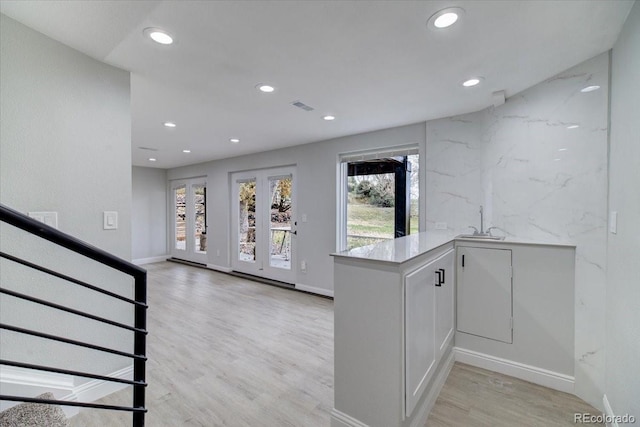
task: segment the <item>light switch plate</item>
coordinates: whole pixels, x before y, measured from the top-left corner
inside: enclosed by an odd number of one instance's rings
[[[28,216],[37,220],[47,225],[57,229],[58,227],[58,223],[57,212],[28,212]]]
[[[103,229],[106,230],[117,229],[118,227],[118,212],[116,211],[104,211],[103,216]]]

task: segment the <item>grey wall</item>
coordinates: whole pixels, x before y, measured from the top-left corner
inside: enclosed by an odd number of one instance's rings
[[[618,211],[617,234],[608,234],[608,240],[606,342],[606,382],[605,393],[616,415],[631,414],[640,419],[640,319],[638,304],[640,299],[640,189],[640,84],[638,77],[640,70],[640,3],[636,2],[613,49],[612,57],[611,109],[610,159],[609,176],[609,211]]]
[[[126,259],[131,259],[131,201],[130,86],[129,73],[101,63],[46,37],[0,14],[0,202],[20,211],[58,211],[59,229]],[[128,296],[132,290],[131,281],[122,279],[111,271],[33,238],[25,237],[10,226],[2,226],[0,244],[2,250],[35,261]],[[23,292],[45,297],[121,321],[131,320],[131,309],[119,304],[109,304],[92,294],[40,273],[34,273],[3,260],[0,269],[2,285]],[[77,318],[62,315],[1,295],[0,300],[0,317],[3,322],[92,341],[127,349],[127,335],[103,329],[90,322],[79,323]],[[36,342],[19,335],[2,331],[0,353],[3,358],[52,364],[72,369],[95,369],[107,374],[130,364],[129,360],[103,357],[93,352],[74,351],[69,346],[51,345],[43,340]],[[118,211],[119,229],[107,231],[103,230],[103,211]]]
[[[167,255],[167,174],[165,169],[134,167],[132,169],[132,258],[134,262],[142,260]]]
[[[200,176],[207,176],[208,187],[207,191],[208,241],[208,263],[223,267],[230,267],[230,173],[239,171],[289,165],[297,165],[298,191],[298,214],[307,214],[308,222],[298,224],[298,261],[307,260],[307,271],[302,273],[297,265],[297,283],[323,291],[333,292],[333,263],[329,254],[336,251],[336,204],[337,162],[340,153],[400,145],[415,144],[424,147],[425,135],[424,123],[411,125],[278,150],[216,161],[168,170],[168,180]],[[220,251],[220,256],[215,255]]]

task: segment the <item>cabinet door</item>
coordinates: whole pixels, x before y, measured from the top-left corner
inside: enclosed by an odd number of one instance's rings
[[[436,272],[436,279],[441,283],[436,283],[435,292],[435,339],[437,358],[439,360],[447,349],[447,344],[451,342],[454,334],[454,325],[455,265],[455,251],[451,250],[438,259],[435,266],[435,271],[440,272],[439,277]]]
[[[410,273],[405,276],[405,381],[406,413],[407,417],[411,414],[434,372],[436,352],[434,337],[435,320],[434,311],[434,294],[435,282],[434,261]]]
[[[512,275],[511,250],[492,249],[460,246],[458,250],[457,261],[457,330],[462,332],[508,343],[512,343]]]

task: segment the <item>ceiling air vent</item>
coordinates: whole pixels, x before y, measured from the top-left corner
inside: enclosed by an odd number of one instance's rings
[[[296,107],[297,107],[306,111],[312,111],[315,109],[299,101],[296,101],[291,104]]]
[[[139,146],[138,148],[142,150],[153,151],[157,151],[159,150],[155,148],[145,147]]]

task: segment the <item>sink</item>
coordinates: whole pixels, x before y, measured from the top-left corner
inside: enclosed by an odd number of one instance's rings
[[[504,240],[506,236],[499,236],[483,235],[464,234],[456,236],[456,238],[466,239],[483,240]]]

